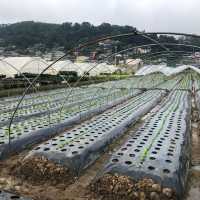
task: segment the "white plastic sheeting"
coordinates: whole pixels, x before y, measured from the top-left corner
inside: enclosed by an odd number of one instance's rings
[[[24,73],[26,73],[24,72],[37,74],[42,72],[51,62],[48,62],[38,57],[9,57],[5,58],[0,58],[0,74],[4,74],[8,77],[11,77],[20,72]],[[60,71],[75,71],[79,74],[77,75],[82,75],[87,72],[89,71],[89,75],[93,76],[98,75],[102,73],[111,73],[115,72],[118,68],[113,65],[109,65],[105,63],[98,64],[96,63],[80,63],[78,62],[74,63],[69,60],[62,60],[64,61],[59,61],[51,67],[44,73],[47,74],[56,74]]]
[[[5,58],[1,58],[0,61],[0,73],[4,74],[8,77],[11,77],[15,75],[13,74],[19,74],[19,72],[24,73],[26,72],[31,73],[37,73],[42,71],[48,64],[47,62],[42,59],[38,57],[9,57]]]
[[[111,73],[115,72],[118,68],[113,65],[109,65],[105,63],[99,63],[101,64],[95,63],[86,63],[88,62],[82,63],[76,62],[74,63],[68,60],[69,61],[61,61],[57,62],[54,66],[55,69],[59,71],[75,71],[79,74],[77,75],[82,75],[86,72],[90,72],[88,73],[92,76],[99,75],[101,73]]]
[[[160,72],[166,75],[167,76],[174,75],[172,74],[177,74],[187,69],[191,69],[195,71],[200,74],[200,69],[194,66],[190,65],[184,65],[176,67],[169,67],[164,64],[160,65],[147,65],[137,71],[135,75],[145,75],[157,72]]]

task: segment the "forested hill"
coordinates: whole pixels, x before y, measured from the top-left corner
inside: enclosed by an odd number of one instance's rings
[[[53,24],[45,23],[29,21],[25,21],[27,22],[22,22],[13,24],[5,25],[0,25],[0,35],[1,45],[5,46],[12,45],[16,46],[19,49],[24,49],[28,47],[31,47],[36,44],[42,44],[47,48],[51,48],[54,46],[64,46],[67,50],[75,45],[91,39],[106,35],[124,33],[130,32],[136,30],[136,28],[129,26],[125,26],[111,25],[108,23],[103,23],[98,26],[91,25],[90,23],[86,22],[80,23],[82,24],[77,23],[71,24],[73,23]]]
[[[103,36],[124,33],[132,32],[137,30],[137,28],[129,26],[112,25],[108,23],[103,23],[97,27],[93,25],[88,22],[78,23],[71,23],[67,22],[62,24],[54,24],[37,22],[29,21],[12,24],[0,25],[0,47],[7,49],[14,47],[15,50],[24,50],[30,47],[31,48],[35,47],[35,49],[44,52],[53,48],[62,47],[66,50],[76,46],[89,40]],[[119,51],[123,46],[123,48],[134,45],[138,45],[151,43],[153,42],[141,36],[137,36],[135,37],[125,37],[118,39],[120,41],[117,43]],[[193,43],[196,45],[200,45],[200,40],[191,40],[187,41],[183,37],[182,40],[174,38],[173,36],[159,36],[154,35],[153,38],[161,42],[168,42],[172,43],[181,42]]]

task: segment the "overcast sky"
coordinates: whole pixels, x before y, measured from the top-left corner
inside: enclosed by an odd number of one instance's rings
[[[87,21],[97,25],[103,22],[108,22],[113,24],[126,25],[130,25],[136,27],[140,30],[153,31],[169,31],[193,33],[200,34],[200,25],[199,21],[200,17],[200,0],[0,0],[0,23],[8,23],[31,20],[38,21],[55,23],[70,22],[79,22]]]

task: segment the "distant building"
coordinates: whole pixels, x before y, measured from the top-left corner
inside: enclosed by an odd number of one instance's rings
[[[85,56],[79,56],[76,58],[76,62],[83,63],[83,62],[87,62],[91,59],[89,57]]]
[[[126,59],[125,62],[126,65],[125,65],[127,69],[127,72],[130,73],[134,73],[140,69],[142,66],[143,68],[143,61],[140,59]]]
[[[58,59],[64,56],[65,54],[63,51],[59,50],[54,50],[52,51],[47,53],[43,55],[43,58],[47,61],[53,61]]]
[[[151,48],[136,48],[138,49],[134,49],[134,53],[137,54],[143,54],[151,52]]]

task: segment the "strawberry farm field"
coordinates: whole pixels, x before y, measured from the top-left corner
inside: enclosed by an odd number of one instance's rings
[[[0,98],[0,105],[0,199],[41,200],[98,200],[102,199],[115,200],[153,200],[166,200],[187,199],[190,182],[191,169],[193,165],[194,148],[198,148],[199,143],[194,145],[193,137],[195,124],[198,136],[200,108],[200,75],[192,70],[187,70],[180,73],[169,76],[159,73],[130,77],[125,79],[94,84],[82,87],[55,89],[26,95],[16,111],[11,124],[10,119],[18,104],[19,97]],[[200,159],[195,164],[200,165]],[[196,155],[198,150],[195,150]]]

